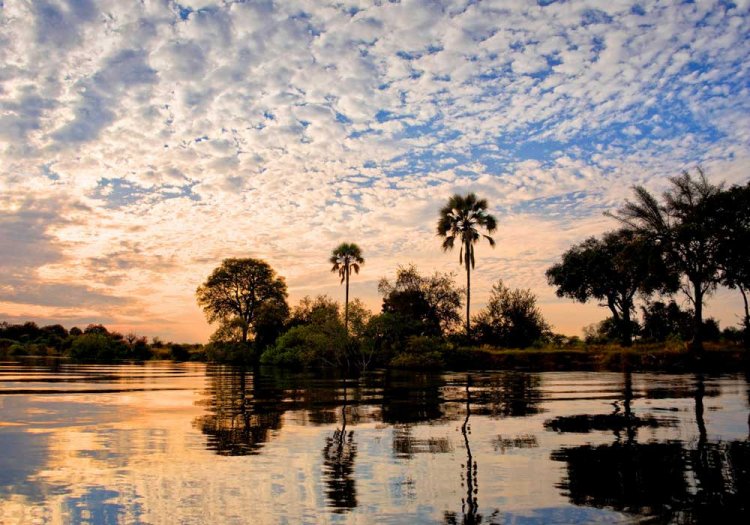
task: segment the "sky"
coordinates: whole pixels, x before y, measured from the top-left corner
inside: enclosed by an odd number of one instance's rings
[[[435,231],[439,209],[451,194],[473,191],[485,198],[498,221],[497,247],[479,246],[472,281],[472,310],[484,306],[493,281],[533,291],[554,331],[572,334],[608,315],[605,308],[556,298],[543,273],[573,244],[619,226],[603,212],[617,210],[638,183],[659,194],[669,186],[668,178],[701,164],[713,182],[746,183],[750,172],[750,1],[427,1],[256,1],[0,0],[0,320],[78,325],[99,322],[115,328],[176,341],[206,341],[212,330],[195,301],[195,289],[225,257],[253,257],[267,260],[287,281],[292,305],[305,295],[325,294],[343,300],[343,291],[327,260],[333,247],[344,241],[360,244],[367,262],[353,279],[350,293],[378,311],[377,280],[413,262],[423,273],[455,271],[459,284],[465,278],[456,253],[443,253]],[[720,291],[708,301],[707,312],[725,326],[738,324],[741,302],[738,292]]]

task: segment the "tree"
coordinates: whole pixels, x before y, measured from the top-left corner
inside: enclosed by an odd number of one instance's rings
[[[750,241],[750,184],[743,186],[733,186],[727,190],[721,192],[715,196],[713,205],[715,226],[719,236],[719,263],[721,270],[721,283],[733,289],[738,289],[743,299],[744,311],[743,319],[744,337],[745,346],[750,347],[750,309],[748,303],[748,290],[750,290]]]
[[[259,315],[264,309],[272,306],[288,312],[286,304],[287,290],[283,277],[277,276],[275,272],[265,261],[251,258],[232,258],[223,260],[221,265],[214,270],[208,278],[196,291],[198,304],[202,307],[210,323],[220,322],[220,330],[231,332],[233,327],[237,328],[241,343],[247,343],[249,335],[257,333]]]
[[[665,263],[685,278],[680,287],[694,307],[693,338],[689,347],[695,352],[703,351],[702,338],[704,298],[715,289],[720,280],[719,239],[712,216],[714,200],[722,190],[722,185],[713,185],[709,183],[702,169],[698,168],[696,178],[685,170],[680,176],[670,178],[671,188],[663,194],[662,204],[643,186],[635,186],[635,201],[629,201],[613,215],[631,230],[647,237],[659,246]]]
[[[455,193],[441,210],[437,228],[437,235],[444,238],[442,246],[444,251],[452,250],[457,239],[460,243],[459,263],[465,265],[467,276],[466,303],[466,334],[470,337],[470,307],[471,269],[475,267],[474,246],[483,236],[493,248],[495,244],[494,239],[488,235],[479,233],[481,228],[491,234],[496,230],[497,224],[495,217],[487,212],[487,200],[478,198],[473,192],[464,196]]]
[[[542,337],[544,333],[549,331],[549,327],[536,304],[536,297],[530,290],[518,289],[512,290],[505,285],[501,279],[493,286],[487,307],[475,317],[474,325],[480,341],[490,344],[512,348],[526,348]]]
[[[361,266],[365,263],[359,246],[353,243],[343,243],[334,249],[329,260],[333,265],[332,272],[338,272],[341,279],[341,283],[345,283],[345,305],[344,326],[348,332],[349,302],[349,281],[351,270],[358,274]]]
[[[451,331],[460,321],[459,311],[462,300],[462,293],[456,286],[452,274],[436,273],[429,277],[421,276],[414,265],[397,267],[396,280],[392,282],[385,278],[380,280],[378,290],[383,296],[383,312],[392,314],[407,325],[406,329],[409,333],[404,335],[440,335]]]
[[[622,229],[607,233],[600,239],[592,237],[571,248],[562,255],[562,261],[549,268],[546,273],[549,284],[557,288],[556,293],[559,297],[568,297],[584,303],[591,299],[604,300],[611,312],[623,345],[628,346],[632,344],[633,324],[631,320],[635,294],[639,291],[647,295],[659,288],[665,289],[674,288],[673,278],[662,263],[655,245],[646,237],[629,230]]]

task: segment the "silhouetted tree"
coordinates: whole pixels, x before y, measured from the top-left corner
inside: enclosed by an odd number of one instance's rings
[[[647,237],[659,246],[665,263],[687,279],[681,288],[694,306],[693,338],[689,347],[695,351],[703,351],[702,332],[704,299],[720,282],[719,236],[713,219],[714,199],[721,191],[721,185],[711,185],[702,170],[698,168],[698,175],[694,178],[687,170],[677,177],[670,178],[671,188],[663,194],[663,203],[659,203],[655,197],[642,186],[634,187],[635,201],[629,201],[612,216],[618,219],[631,230]]]
[[[348,332],[349,302],[349,281],[351,270],[358,274],[361,266],[365,263],[360,247],[353,243],[343,243],[333,250],[330,259],[332,266],[332,272],[337,272],[341,278],[341,282],[345,284],[345,295],[344,326]]]
[[[743,299],[744,310],[743,314],[744,340],[746,346],[750,347],[750,310],[748,302],[748,290],[750,290],[750,241],[750,184],[743,186],[734,186],[725,191],[720,192],[713,200],[714,220],[719,236],[719,262],[722,272],[722,284],[732,288],[738,289]]]
[[[517,289],[513,290],[504,285],[501,279],[493,286],[487,307],[478,314],[474,320],[475,330],[481,342],[495,345],[516,348],[528,347],[540,338],[549,328],[536,304],[536,298],[530,290]]]
[[[561,261],[547,270],[546,275],[550,285],[557,287],[556,294],[560,297],[568,297],[584,303],[592,299],[605,301],[618,328],[621,343],[626,346],[632,345],[633,325],[630,317],[634,307],[634,298],[638,290],[647,295],[659,288],[670,288],[670,277],[661,261],[656,245],[643,235],[627,230],[617,230],[606,234],[600,239],[592,237],[564,253]]]
[[[203,309],[210,323],[218,322],[223,326],[234,323],[238,325],[242,343],[247,343],[249,334],[255,333],[260,313],[263,308],[274,304],[284,311],[287,294],[285,281],[264,261],[251,258],[244,259],[225,259],[220,266],[216,268],[204,283],[198,287],[196,294],[198,303]]]
[[[422,277],[414,266],[399,266],[396,273],[396,279],[392,282],[385,278],[380,280],[378,290],[383,296],[383,312],[393,314],[404,327],[403,337],[413,335],[437,335],[452,330],[460,321],[459,310],[461,306],[462,292],[456,288],[452,275],[437,272],[429,277]]]
[[[497,224],[495,217],[487,212],[488,205],[486,199],[478,199],[474,193],[470,193],[465,196],[457,194],[453,195],[441,210],[437,228],[437,235],[444,238],[442,246],[444,251],[452,250],[457,239],[460,244],[459,262],[466,267],[467,280],[466,299],[466,334],[470,337],[470,307],[471,269],[475,267],[474,244],[484,237],[493,248],[495,244],[494,239],[488,235],[479,233],[482,228],[491,234],[496,230]]]
[[[692,322],[693,312],[690,310],[683,310],[673,300],[666,304],[661,301],[657,301],[649,303],[642,307],[643,319],[642,337],[646,340],[655,341],[665,341],[670,335],[677,336],[683,339],[688,339],[692,333]]]

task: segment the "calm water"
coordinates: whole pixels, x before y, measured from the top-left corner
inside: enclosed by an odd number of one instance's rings
[[[534,373],[503,372],[460,374],[380,373],[356,381],[268,371],[244,373],[231,367],[160,363],[141,366],[23,365],[3,362],[0,366],[0,524],[17,523],[493,523],[746,523],[750,489],[750,443],[748,439],[748,378],[743,375],[713,376],[574,372]]]

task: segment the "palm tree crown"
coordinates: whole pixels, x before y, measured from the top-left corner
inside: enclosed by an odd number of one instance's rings
[[[444,251],[452,250],[458,238],[460,244],[459,263],[466,266],[467,276],[467,310],[466,327],[468,336],[470,329],[470,271],[475,265],[474,244],[484,237],[493,248],[495,244],[494,239],[488,235],[479,232],[483,229],[492,234],[497,228],[497,222],[494,216],[487,212],[488,205],[486,199],[478,199],[474,193],[470,193],[464,196],[457,194],[453,195],[441,210],[437,228],[437,235],[444,238],[442,245]]]
[[[364,260],[361,249],[356,243],[345,243],[341,244],[333,250],[329,260],[333,266],[331,272],[337,272],[341,278],[341,283],[346,282],[345,311],[345,326],[348,330],[348,308],[349,286],[349,277],[352,269],[358,275],[360,266],[364,264]]]
[[[355,243],[342,243],[332,251],[332,254],[329,260],[333,265],[332,272],[338,272],[342,283],[345,281],[347,273],[352,270],[358,274],[360,269],[360,266],[364,264],[361,248]]]

